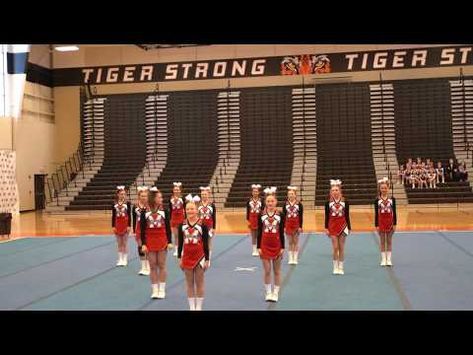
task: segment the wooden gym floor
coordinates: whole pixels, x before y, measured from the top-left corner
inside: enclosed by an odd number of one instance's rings
[[[53,214],[32,211],[23,213],[13,217],[11,239],[24,237],[39,236],[96,235],[111,234],[110,212],[106,211],[87,212],[81,213]],[[473,204],[424,206],[420,205],[398,206],[398,230],[407,231],[440,230],[473,230]],[[245,211],[241,209],[232,211],[217,211],[217,233],[247,233],[245,217]],[[371,206],[351,207],[351,221],[353,231],[373,231],[373,211]],[[324,209],[306,210],[304,214],[304,232],[321,232],[324,228]]]

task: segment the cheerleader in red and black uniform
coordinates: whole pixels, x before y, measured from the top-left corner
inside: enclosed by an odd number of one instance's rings
[[[285,217],[285,233],[288,239],[289,243],[289,257],[288,264],[293,265],[298,264],[298,249],[299,235],[302,231],[303,217],[303,206],[301,202],[297,200],[297,187],[293,186],[288,186],[287,200],[283,207],[283,214]]]
[[[141,232],[140,219],[142,211],[146,211],[148,208],[148,187],[144,186],[137,187],[138,194],[138,198],[136,203],[133,207],[133,230],[138,247],[138,252],[141,263],[141,268],[138,274],[141,275],[150,275],[150,269],[149,262],[146,257],[146,254],[142,252],[141,243]]]
[[[331,187],[330,192],[330,199],[325,204],[325,227],[327,235],[331,238],[333,249],[333,274],[344,275],[344,251],[345,241],[351,230],[351,227],[349,213],[349,205],[342,195],[341,186],[342,182],[339,180],[330,180]]]
[[[281,264],[285,247],[284,228],[284,215],[276,210],[277,202],[275,186],[264,190],[266,194],[265,201],[265,210],[258,219],[258,226],[257,245],[259,254],[263,264],[264,272],[264,281],[266,294],[264,299],[267,301],[277,302],[281,283]],[[274,287],[272,291],[271,278],[271,269],[273,269],[274,275]]]
[[[128,262],[127,257],[127,248],[128,236],[131,230],[131,224],[132,220],[131,213],[131,206],[130,202],[126,202],[126,195],[125,186],[117,186],[115,199],[115,203],[112,206],[112,230],[116,237],[118,249],[118,258],[116,266],[127,266]]]
[[[165,299],[165,292],[167,273],[166,262],[167,250],[173,248],[169,211],[163,209],[163,202],[162,193],[155,187],[151,187],[148,197],[149,211],[142,211],[140,218],[141,237],[142,245],[142,251],[147,255],[150,265],[150,278],[152,286],[152,293],[151,298]]]
[[[209,258],[209,232],[206,224],[199,224],[199,220],[197,204],[201,199],[197,196],[187,196],[186,211],[186,220],[178,228],[178,253],[179,265],[185,274],[189,306],[191,311],[198,310],[202,310],[202,306],[204,298],[204,272],[210,267]]]
[[[257,184],[254,184],[251,186],[252,190],[252,198],[247,202],[246,207],[246,218],[250,232],[252,240],[253,251],[252,252],[252,256],[259,256],[257,248],[258,219],[262,212],[264,208],[264,200],[260,197],[260,193],[261,185]]]
[[[388,198],[389,186],[388,178],[386,177],[378,181],[379,197],[374,201],[375,217],[375,226],[380,237],[381,266],[392,266],[391,254],[392,252],[392,237],[395,231],[397,222],[396,201],[394,197]]]
[[[169,201],[169,209],[171,213],[171,228],[175,247],[174,251],[173,256],[177,257],[177,229],[179,225],[183,223],[184,219],[184,212],[185,206],[183,198],[181,197],[182,189],[182,182],[173,182],[173,192],[171,197]]]
[[[198,206],[198,214],[200,219],[200,223],[207,226],[209,233],[209,251],[210,261],[212,253],[212,240],[215,235],[216,225],[216,207],[214,203],[210,199],[210,194],[211,190],[210,185],[206,187],[200,187],[201,192],[200,197],[201,200]]]

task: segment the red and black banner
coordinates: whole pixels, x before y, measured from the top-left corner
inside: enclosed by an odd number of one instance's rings
[[[473,65],[473,46],[469,45],[443,47],[413,48],[358,52],[304,54],[279,57],[250,58],[166,63],[144,64],[134,64],[114,66],[53,69],[53,80],[54,86],[61,86],[82,85],[88,83],[92,85],[126,83],[134,83],[212,79],[291,75],[323,75],[329,73],[341,73],[419,68],[430,68],[448,66]]]

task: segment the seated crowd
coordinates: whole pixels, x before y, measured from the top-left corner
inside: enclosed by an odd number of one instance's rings
[[[434,162],[429,159],[424,161],[419,157],[414,161],[410,157],[405,164],[400,165],[398,173],[398,184],[402,184],[411,185],[413,189],[418,188],[431,188],[436,189],[438,184],[445,184],[446,181],[468,181],[468,174],[465,162],[459,164],[451,158],[447,164],[443,164],[439,161],[434,167]]]

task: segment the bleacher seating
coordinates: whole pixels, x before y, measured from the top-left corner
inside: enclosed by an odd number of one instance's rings
[[[292,98],[291,88],[285,87],[274,87],[272,88],[259,88],[242,90],[240,105],[241,119],[240,123],[241,135],[241,158],[239,167],[225,205],[227,207],[244,207],[251,193],[250,185],[257,183],[264,187],[269,186],[274,186],[278,188],[277,194],[280,206],[286,198],[287,187],[290,183],[293,159],[292,124],[291,102]]]
[[[328,196],[330,186],[329,179],[340,178],[343,183],[343,192],[348,201],[352,204],[371,204],[376,194],[376,179],[372,155],[371,140],[369,88],[367,84],[329,84],[316,86],[316,95],[317,139],[317,166],[316,205],[323,205]]]
[[[165,200],[169,198],[175,180],[183,183],[183,192],[195,194],[200,192],[199,187],[209,184],[218,160],[217,139],[217,91],[194,91],[192,92],[177,92],[170,95],[168,105],[169,110],[168,123],[168,152],[167,163],[155,184],[163,193]]]
[[[452,123],[450,101],[450,87],[447,79],[426,79],[422,80],[399,81],[394,83],[396,138],[396,149],[398,160],[401,164],[406,162],[408,158],[414,158],[420,157],[425,161],[428,157],[433,161],[435,166],[439,160],[444,164],[451,158],[456,159],[453,149],[452,132]],[[473,193],[468,182],[448,181],[444,184],[439,184],[436,189],[412,189],[411,185],[406,185],[406,191],[409,203],[473,202]]]
[[[105,104],[107,116],[104,122],[104,136],[105,140],[104,153],[104,161],[102,167],[94,177],[73,200],[66,210],[100,210],[109,209],[113,201],[116,185],[123,185],[128,186],[133,182],[144,166],[146,155],[145,118],[145,104],[143,95],[110,95]]]

